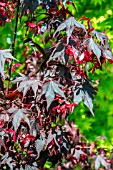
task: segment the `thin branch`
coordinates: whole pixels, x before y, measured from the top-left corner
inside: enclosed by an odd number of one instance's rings
[[[18,23],[18,19],[19,17],[18,16],[20,3],[20,0],[18,0],[17,7],[16,20],[16,22],[15,27],[13,40],[12,45],[12,54],[14,57],[14,51],[16,38],[17,30]]]
[[[16,21],[14,31],[14,35],[12,45],[12,54],[14,57],[15,48],[15,44],[17,32],[18,20],[19,17],[18,17],[20,2],[20,0],[18,0],[17,5],[17,10],[16,17]],[[8,71],[9,78],[8,76],[8,82],[7,82],[5,94],[7,95],[8,93],[9,86],[11,74],[12,64],[12,60]]]

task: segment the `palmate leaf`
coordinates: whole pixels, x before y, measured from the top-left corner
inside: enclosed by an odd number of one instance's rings
[[[65,29],[66,29],[67,39],[67,45],[69,43],[69,39],[75,27],[82,28],[86,33],[86,29],[85,26],[77,21],[76,21],[74,17],[71,17],[69,18],[61,24],[59,25],[53,36],[55,37],[56,33],[61,31]]]
[[[30,123],[28,118],[26,117],[25,113],[27,113],[27,110],[23,108],[21,109],[13,108],[12,108],[8,109],[9,114],[10,113],[14,113],[14,115],[12,123],[14,127],[14,129],[16,132],[22,120],[24,120],[28,125],[30,128]]]
[[[31,87],[34,93],[34,94],[36,98],[36,93],[38,89],[38,86],[41,86],[41,83],[37,80],[28,80],[24,82],[21,82],[18,88],[16,89],[20,92],[23,92],[23,96],[25,96],[27,92],[30,88]]]
[[[99,47],[99,45],[94,42],[93,38],[89,38],[87,39],[83,42],[83,46],[84,45],[88,44],[88,51],[94,51],[92,52],[96,55],[94,56],[97,56],[97,58],[101,66],[100,58],[101,56],[101,51]]]
[[[0,72],[3,78],[5,79],[4,67],[6,59],[13,59],[18,61],[18,60],[14,58],[10,52],[12,50],[6,49],[4,50],[0,50]]]
[[[62,91],[59,87],[63,88],[63,86],[62,85],[57,83],[58,82],[53,81],[49,81],[51,82],[48,82],[43,86],[41,95],[41,97],[44,93],[46,98],[47,103],[47,107],[48,109],[55,97],[55,93],[56,93],[63,97],[64,99],[65,97],[65,93],[64,95],[63,89]]]
[[[23,92],[23,96],[25,96],[27,92],[31,87],[33,91],[36,98],[36,94],[39,86],[43,86],[42,85],[39,79],[36,78],[28,79],[28,77],[23,74],[19,74],[21,75],[21,77],[17,77],[14,81],[13,79],[13,82],[18,83],[20,82],[19,87],[18,85],[17,89],[19,92]]]

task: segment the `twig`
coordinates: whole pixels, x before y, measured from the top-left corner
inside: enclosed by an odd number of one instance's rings
[[[17,31],[18,21],[18,17],[20,2],[20,0],[18,0],[17,5],[17,7],[16,20],[14,32],[14,35],[12,45],[12,56],[14,56],[15,46],[16,37]],[[8,93],[10,80],[11,74],[12,64],[12,60],[8,71],[8,77],[9,75],[8,80],[8,82],[7,82],[5,94],[7,95]]]
[[[15,28],[14,32],[14,36],[12,44],[12,54],[14,57],[14,53],[15,43],[17,31],[18,21],[18,16],[20,3],[20,0],[18,0],[17,7],[16,20]]]

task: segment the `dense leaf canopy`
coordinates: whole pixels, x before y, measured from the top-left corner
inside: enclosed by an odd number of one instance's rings
[[[10,168],[24,169],[49,169],[51,168],[60,170],[63,169],[74,169],[72,168],[84,169],[93,168],[98,169],[102,166],[108,169],[112,166],[110,155],[113,143],[113,136],[112,132],[113,126],[113,85],[112,81],[113,77],[113,57],[112,53],[113,45],[113,22],[113,2],[106,0],[93,0],[89,1],[79,0],[54,0],[50,1],[46,0],[4,0],[0,2],[0,33],[1,37],[0,46],[0,133],[0,156],[1,162],[0,166],[4,169]],[[107,156],[105,149],[107,149]]]

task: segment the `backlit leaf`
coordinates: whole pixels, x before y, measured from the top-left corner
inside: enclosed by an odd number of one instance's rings
[[[4,50],[0,50],[0,72],[3,78],[5,79],[5,76],[4,67],[6,59],[13,59],[18,61],[18,60],[14,58],[10,52],[12,50],[6,49]]]
[[[65,94],[64,93],[59,87],[63,88],[63,86],[59,84],[54,81],[51,81],[47,83],[43,86],[41,95],[45,94],[46,99],[47,103],[47,108],[49,108],[50,104],[51,104],[55,97],[55,92],[61,96],[61,97],[65,98]]]
[[[113,60],[113,56],[111,51],[106,49],[104,50],[103,51],[103,56],[108,59]]]
[[[23,92],[23,96],[25,96],[28,90],[30,90],[31,87],[33,91],[36,98],[36,94],[39,86],[42,86],[41,82],[39,82],[41,81],[36,78],[27,79],[29,78],[25,76],[26,75],[21,74],[21,77],[17,77],[14,81],[13,79],[13,82],[20,82],[19,87],[18,85],[17,89],[19,92]]]
[[[100,58],[101,56],[101,51],[98,44],[96,44],[92,38],[90,38],[86,39],[83,43],[83,45],[88,44],[88,51],[93,51],[93,52],[97,57],[98,60],[101,66]]]
[[[95,169],[98,170],[101,164],[107,169],[108,169],[108,164],[107,163],[102,156],[98,155],[95,161]]]
[[[45,139],[43,138],[39,139],[38,138],[35,142],[36,150],[38,154],[38,158],[40,156],[40,152],[41,152],[45,144]]]
[[[80,155],[86,155],[82,150],[78,150],[76,149],[74,154],[73,157],[77,158],[75,159],[80,159]]]
[[[96,31],[97,30],[93,30],[92,33],[93,37],[95,35],[99,41],[100,41],[102,45],[106,45],[106,48],[109,48],[108,39],[108,38],[104,33]]]
[[[67,39],[67,45],[69,43],[69,39],[75,27],[75,26],[79,28],[82,28],[86,33],[86,29],[85,26],[77,21],[76,21],[74,17],[71,17],[69,18],[61,24],[59,25],[53,36],[55,37],[56,33],[61,31],[65,29],[66,29]]]
[[[13,110],[12,108],[12,113],[15,113],[14,114],[13,121],[12,121],[14,128],[14,129],[16,132],[20,124],[22,119],[27,123],[30,128],[30,124],[29,120],[24,113],[28,113],[27,112],[26,110],[22,108],[23,109],[15,109],[14,107],[15,111],[13,112]],[[10,112],[11,114],[11,111]]]

